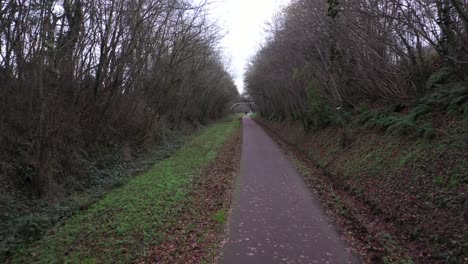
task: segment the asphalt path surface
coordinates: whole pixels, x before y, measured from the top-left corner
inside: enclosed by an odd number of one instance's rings
[[[249,117],[245,116],[243,120],[243,136],[240,176],[234,196],[233,206],[229,221],[229,236],[223,247],[220,263],[231,264],[239,264],[256,263],[260,264],[283,263],[360,263],[359,259],[347,249],[346,244],[340,237],[335,228],[328,219],[317,197],[305,185],[300,175],[275,142],[266,134],[264,130]]]

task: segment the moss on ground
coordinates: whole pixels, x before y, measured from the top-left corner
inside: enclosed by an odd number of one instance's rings
[[[214,124],[201,131],[195,136],[183,147],[172,156],[156,163],[151,169],[137,176],[124,185],[111,191],[102,199],[92,205],[86,210],[78,213],[44,239],[22,246],[8,261],[12,263],[127,263],[133,261],[142,254],[147,246],[165,240],[165,227],[177,222],[182,208],[179,204],[190,200],[190,188],[193,177],[197,170],[207,164],[215,158],[219,149],[234,132],[239,121],[231,119]]]

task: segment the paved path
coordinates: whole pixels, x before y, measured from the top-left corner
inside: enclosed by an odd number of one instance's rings
[[[256,263],[260,264],[285,263],[359,263],[358,259],[348,252],[336,231],[329,222],[317,198],[307,188],[298,173],[273,140],[265,133],[261,127],[248,117],[243,117],[243,140],[240,177],[234,199],[233,209],[229,223],[229,239],[224,246],[220,262],[228,264],[241,264]]]

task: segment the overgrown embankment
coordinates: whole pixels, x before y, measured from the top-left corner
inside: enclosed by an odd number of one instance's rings
[[[36,240],[46,235],[53,226],[60,225],[77,211],[85,210],[113,188],[124,185],[131,177],[140,172],[147,170],[157,161],[168,157],[181,147],[188,138],[188,132],[176,131],[170,131],[163,128],[161,133],[162,141],[142,149],[136,150],[123,149],[115,145],[111,154],[107,149],[86,158],[77,158],[77,162],[82,164],[80,173],[85,176],[71,181],[61,189],[62,193],[54,199],[41,199],[30,194],[28,185],[22,186],[18,184],[12,184],[0,176],[0,180],[3,184],[0,187],[0,256],[6,255],[15,250],[18,244]],[[95,146],[97,152],[99,147]]]
[[[221,147],[234,135],[239,132],[239,121],[230,119],[223,122],[219,122],[201,131],[170,157],[158,162],[149,170],[138,175],[122,186],[111,191],[102,199],[93,204],[87,209],[77,213],[61,225],[51,230],[47,236],[36,242],[25,244],[7,258],[7,262],[16,263],[54,263],[73,262],[101,263],[129,262],[152,255],[153,249],[174,239],[172,227],[182,221],[187,228],[185,234],[195,234],[192,238],[203,240],[207,236],[219,233],[224,208],[227,206],[224,198],[228,189],[228,179],[223,182],[224,189],[214,193],[217,199],[200,201],[198,193],[211,185],[202,183],[203,175],[197,176],[201,168],[205,167],[217,157]],[[201,222],[208,223],[206,229],[193,230]],[[206,249],[200,258],[208,258],[211,252]],[[197,216],[191,220],[183,216],[192,213]],[[165,250],[159,258],[170,261],[164,254]],[[182,247],[181,251],[193,250],[192,248]],[[199,201],[199,205],[192,207],[194,200]],[[219,175],[221,181],[229,176]],[[210,178],[216,181],[218,173]],[[212,238],[209,243],[216,243],[216,239]],[[224,171],[232,177],[232,171]],[[214,206],[210,204],[215,201],[220,202]]]
[[[468,127],[466,119],[455,116],[433,117],[431,121],[440,120],[439,124],[434,126],[430,136],[422,137],[426,133],[405,135],[384,132],[362,124],[362,113],[351,117],[351,121],[347,127],[335,125],[310,133],[305,133],[301,124],[286,122],[273,122],[262,119],[256,119],[282,140],[288,143],[286,147],[302,162],[301,169],[311,187],[318,190],[335,219],[360,250],[369,263],[462,263],[467,261],[467,205],[466,194],[468,190],[468,153]]]

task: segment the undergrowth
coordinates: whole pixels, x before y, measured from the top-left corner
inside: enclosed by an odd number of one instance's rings
[[[433,84],[437,89],[428,95],[419,99],[417,103],[411,107],[408,113],[402,113],[401,110],[408,107],[400,104],[394,106],[376,110],[372,110],[367,105],[362,105],[356,110],[357,114],[354,120],[355,123],[366,128],[381,128],[391,134],[406,135],[413,135],[421,137],[430,138],[435,137],[436,131],[431,122],[431,114],[436,112],[444,114],[448,117],[452,116],[464,119],[468,119],[468,78],[463,82],[459,82],[441,85],[442,84]]]
[[[428,138],[433,138],[437,133],[437,128],[433,126],[434,116],[443,116],[449,118],[454,118],[468,119],[468,77],[461,81],[451,82],[447,80],[446,72],[442,70],[433,74],[427,82],[429,92],[414,102],[398,103],[381,102],[379,107],[370,107],[365,102],[357,107],[332,107],[330,102],[320,93],[319,85],[315,82],[311,82],[306,90],[309,104],[303,110],[289,113],[259,113],[254,116],[272,122],[282,122],[288,120],[292,123],[300,121],[305,132],[316,132],[330,125],[336,125],[347,129],[358,126],[367,129],[380,129],[390,134]]]
[[[408,114],[393,112],[387,109],[381,110],[371,110],[364,106],[357,110],[359,114],[355,117],[355,123],[364,127],[365,128],[381,128],[391,134],[408,135],[412,134],[417,136],[421,136],[429,139],[435,135],[435,130],[429,121],[420,121],[419,118],[430,113],[432,108],[426,104],[421,104],[412,109]]]

